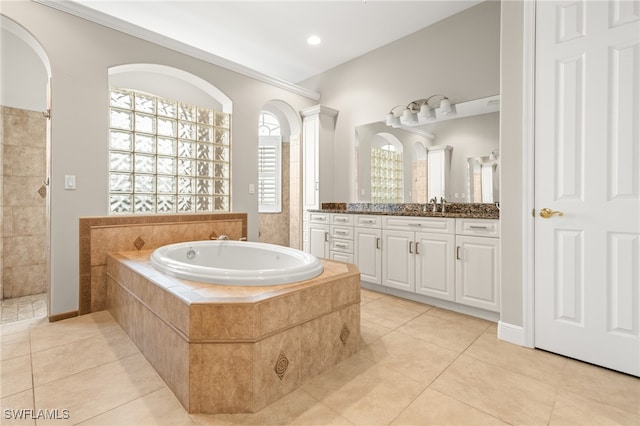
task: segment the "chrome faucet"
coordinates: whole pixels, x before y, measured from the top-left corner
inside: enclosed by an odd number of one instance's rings
[[[222,234],[216,237],[214,236],[211,237],[212,240],[229,240],[229,237],[227,235],[223,234]]]
[[[444,215],[446,211],[446,200],[442,197],[440,198],[441,206],[441,213]]]
[[[437,204],[438,202],[437,197],[434,197],[428,201],[433,204],[432,211],[433,212],[437,212]]]

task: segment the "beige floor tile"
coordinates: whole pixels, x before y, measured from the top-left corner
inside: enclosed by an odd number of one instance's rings
[[[202,425],[318,425],[352,425],[347,420],[311,396],[303,390],[298,389],[270,405],[257,413],[247,414],[232,414],[210,415],[197,414],[192,416],[195,424]]]
[[[39,422],[38,424],[50,424],[55,425],[76,424],[118,407],[166,386],[152,367],[141,354],[132,356],[34,388],[36,408],[45,408],[52,407],[69,410],[70,414],[68,421],[56,420],[49,422]]]
[[[374,291],[363,288],[361,288],[361,298],[366,297],[367,299],[376,300],[381,298],[384,297],[384,294]]]
[[[382,299],[391,304],[395,306],[403,308],[414,312],[423,313],[428,311],[434,308],[433,306],[394,296],[389,295],[385,295]]]
[[[69,376],[73,374],[103,365],[138,353],[138,349],[122,329],[117,329],[63,345],[32,353],[33,377],[34,385],[38,386]]]
[[[557,386],[562,378],[563,370],[567,362],[567,358],[540,350],[523,347],[499,340],[497,337],[485,333],[480,336],[465,352],[464,354],[479,360],[514,372],[519,373],[555,386]]]
[[[423,341],[395,331],[375,341],[361,351],[361,355],[375,362],[378,367],[387,368],[399,373],[410,379],[417,381],[427,386],[455,360],[459,353],[428,342]]]
[[[509,425],[490,415],[431,389],[429,387],[390,424],[401,426],[430,425],[464,425],[468,426],[479,425]]]
[[[410,379],[390,369],[376,366],[374,362],[357,354],[349,359],[339,364],[329,371],[318,376],[303,386],[304,390],[352,423],[358,425],[374,425],[387,424],[396,417],[425,389],[425,385]]]
[[[361,318],[376,324],[387,328],[394,329],[402,325],[421,314],[421,312],[406,309],[405,307],[401,306],[395,301],[385,297],[361,306]]]
[[[484,332],[490,326],[496,324],[490,321],[475,317],[444,309],[435,307],[427,312],[428,315],[436,316],[445,319],[455,322],[465,327],[469,328],[473,327],[474,328],[482,329]]]
[[[635,377],[578,361],[568,359],[560,386],[561,390],[565,390],[634,414],[640,414],[640,379]]]
[[[492,323],[485,331],[484,333],[489,335],[496,336],[497,338],[498,328],[498,324],[494,323]]]
[[[0,336],[1,341],[0,346],[0,360],[5,360],[29,354],[30,352],[30,347],[29,330],[27,329],[14,333]]]
[[[631,413],[602,403],[561,390],[558,394],[551,417],[550,425],[574,425],[579,426],[592,424],[597,425],[640,425],[640,415]]]
[[[21,356],[2,361],[0,364],[0,397],[3,398],[7,396],[19,393],[32,388],[31,355],[24,355]]]
[[[35,426],[36,423],[34,414],[28,410],[34,410],[33,399],[33,390],[31,389],[3,398],[0,401],[1,418],[0,423],[4,426],[17,425],[26,426],[28,425]]]
[[[32,351],[36,352],[54,347],[63,345],[90,337],[98,334],[120,329],[120,327],[107,311],[101,311],[88,315],[84,315],[61,321],[45,324],[35,327],[31,331],[31,343]]]
[[[377,324],[367,320],[361,320],[361,329],[360,333],[361,335],[361,339],[365,344],[369,344],[372,342],[389,333],[394,330],[389,328],[381,326]]]
[[[48,324],[48,320],[45,316],[45,318],[38,318],[17,322],[14,321],[0,325],[0,335],[5,336],[15,333],[21,332],[29,330],[33,327]]]
[[[549,419],[555,396],[556,391],[554,387],[534,379],[496,367],[474,359],[463,354],[441,375],[432,383],[431,388],[509,423],[518,424],[546,424]]]
[[[429,315],[425,313],[402,326],[397,329],[398,332],[423,340],[460,353],[472,344],[484,331],[481,327],[466,327],[457,322],[436,316]]]
[[[194,423],[187,412],[174,395],[167,387],[163,388],[106,412],[81,423],[82,426],[120,426],[139,425],[152,426],[156,425],[161,426],[180,426],[193,425]]]

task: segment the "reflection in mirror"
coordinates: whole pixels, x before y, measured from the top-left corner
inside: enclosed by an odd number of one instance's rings
[[[427,150],[426,145],[419,141],[414,143],[412,154],[412,184],[411,193],[412,197],[411,202],[416,203],[427,203]]]
[[[403,203],[403,147],[399,140],[388,134],[379,134],[374,137],[371,146],[371,192],[372,202],[377,203]]]
[[[468,158],[468,169],[469,201],[476,203],[489,203],[498,202],[498,161],[494,154],[489,156],[477,157]]]
[[[435,200],[446,199],[450,193],[450,171],[451,155],[453,148],[447,145],[438,145],[427,148],[427,163],[428,191],[427,196],[428,200],[437,199]]]
[[[441,170],[447,174],[443,181],[446,185],[438,192],[449,202],[499,202],[498,166],[485,170],[487,183],[491,174],[492,185],[485,184],[484,188],[487,193],[483,200],[482,187],[477,185],[472,188],[469,180],[470,174],[469,158],[481,158],[492,152],[492,158],[482,162],[495,161],[499,140],[499,117],[497,96],[488,98],[486,110],[478,109],[475,115],[453,118],[422,125],[394,127],[388,126],[383,122],[371,123],[356,127],[357,153],[357,162],[356,199],[349,202],[406,202],[425,203],[436,194],[429,196],[430,177],[434,170],[429,171],[427,153],[437,147],[450,146],[449,158]],[[382,148],[387,143],[395,147],[396,159],[402,157],[402,165],[396,163],[393,170],[376,169],[374,174],[375,164],[372,157],[372,147]],[[402,175],[401,182],[397,182],[394,189],[375,189],[376,198],[373,193],[376,180],[380,176],[389,176],[393,174],[397,178]],[[385,195],[381,198],[395,201],[379,201],[378,194],[393,194],[392,198]],[[465,103],[455,105],[458,111],[465,111]],[[483,99],[467,102],[476,106]],[[488,188],[492,188],[490,197]],[[481,191],[478,196],[475,191]]]

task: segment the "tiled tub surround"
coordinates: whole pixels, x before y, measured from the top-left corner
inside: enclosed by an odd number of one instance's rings
[[[236,240],[247,235],[247,213],[213,213],[207,214],[158,215],[113,216],[80,218],[79,225],[80,240],[79,245],[79,315],[106,309],[106,279],[105,270],[108,253],[133,250],[152,249],[169,244],[188,241],[207,240],[218,235],[225,234],[230,238]]]
[[[324,272],[314,279],[286,285],[263,287],[233,287],[205,284],[178,279],[158,272],[149,263],[150,250],[109,254],[107,264],[108,309],[190,413],[232,413],[255,412],[296,389],[308,380],[358,352],[360,343],[360,276],[354,265],[323,260]]]
[[[433,212],[433,204],[429,203],[393,203],[389,204],[381,203],[322,203],[320,210],[308,210],[311,211],[319,211],[331,213],[341,213],[364,214],[405,216],[434,217],[465,218],[490,219],[499,219],[500,210],[496,204],[482,203],[462,203],[446,202],[445,214],[441,213],[441,204],[437,205],[437,212]]]

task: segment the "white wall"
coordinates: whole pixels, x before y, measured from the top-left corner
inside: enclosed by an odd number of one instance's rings
[[[523,166],[526,161],[523,150],[523,35],[523,4],[525,0],[503,2],[501,30],[502,34],[501,51],[501,125],[500,129],[501,149],[501,163],[502,171],[500,179],[501,193],[501,264],[501,321],[518,326],[523,326],[523,232],[526,226],[525,219],[529,213],[525,209],[523,202]]]
[[[248,195],[248,185],[257,183],[257,125],[259,113],[264,104],[273,99],[282,100],[298,110],[314,105],[315,101],[163,47],[124,34],[33,2],[22,0],[2,3],[2,13],[25,28],[41,43],[50,61],[52,74],[51,187],[51,315],[78,309],[78,217],[107,215],[108,209],[107,197],[108,183],[107,168],[108,88],[108,69],[113,66],[131,63],[159,64],[182,69],[208,81],[232,99],[234,108],[232,122],[232,210],[236,212],[248,212],[248,239],[257,240],[258,225],[257,202],[255,195]],[[78,188],[72,191],[63,189],[64,175],[76,175]]]
[[[45,111],[47,107],[46,103],[47,71],[42,61],[35,51],[24,41],[4,27],[0,31],[0,49],[2,56],[0,63],[0,105],[34,111]]]

